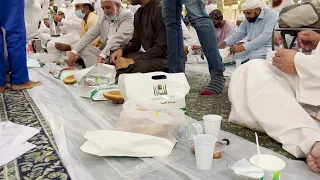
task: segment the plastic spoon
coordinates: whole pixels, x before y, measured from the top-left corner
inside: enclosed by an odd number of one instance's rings
[[[257,148],[258,155],[257,162],[257,166],[259,164],[258,161],[260,157],[260,153],[259,142],[258,136],[256,132],[255,133],[256,140]]]

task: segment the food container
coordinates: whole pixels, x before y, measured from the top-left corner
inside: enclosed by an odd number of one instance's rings
[[[226,149],[228,144],[229,144],[229,140],[225,141],[216,142],[213,156],[214,159],[218,159],[221,158],[222,154]],[[194,155],[195,152],[194,143],[193,145],[192,143],[192,147],[191,150]]]

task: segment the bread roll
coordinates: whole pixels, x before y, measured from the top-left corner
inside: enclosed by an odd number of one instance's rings
[[[110,100],[117,101],[123,101],[124,99],[120,92],[121,91],[110,91],[105,93],[102,95],[106,98]]]
[[[76,80],[74,76],[75,75],[71,75],[63,79],[63,82],[66,84],[72,84],[76,83]]]

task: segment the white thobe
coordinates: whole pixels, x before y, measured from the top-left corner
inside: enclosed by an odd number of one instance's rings
[[[50,34],[50,30],[49,28],[45,26],[46,27],[41,27],[34,33],[27,37],[27,40],[30,40],[37,37],[38,38],[41,40],[42,46],[43,47],[45,47],[45,45],[48,41],[52,39],[51,35]]]
[[[134,14],[135,14],[137,10],[142,6],[140,5],[133,5],[129,4],[128,9]]]
[[[133,14],[129,10],[121,9],[118,17],[115,21],[111,21],[101,14],[99,18],[98,23],[91,29],[87,32],[85,36],[81,38],[81,39],[76,45],[72,51],[75,54],[79,54],[85,63],[86,67],[90,67],[96,64],[96,60],[98,56],[105,58],[110,56],[111,52],[120,48],[121,45],[129,42],[132,37],[134,29],[133,23],[134,19]],[[100,49],[86,46],[99,36],[102,38],[104,43]]]
[[[38,0],[25,0],[25,14],[24,12],[25,17],[25,21],[26,31],[27,37],[33,33],[37,31],[39,22],[41,20],[41,16],[38,15],[41,14],[41,6]]]
[[[97,15],[99,16],[104,15],[104,12],[102,8],[101,7],[101,0],[95,0],[94,7],[95,10]]]
[[[50,41],[47,45],[47,49],[49,54],[52,54],[56,56],[55,58],[59,58],[60,53],[55,47],[55,43],[61,43],[71,45],[75,44],[79,41],[80,37],[79,32],[80,32],[81,24],[82,19],[78,18],[75,13],[75,8],[73,4],[72,4],[68,7],[68,11],[65,14],[65,19],[62,20],[59,27],[61,33],[60,37],[54,39]]]
[[[40,4],[42,13],[41,14],[41,18],[43,18],[43,17],[48,15],[49,11],[49,8],[50,0],[38,0]]]
[[[282,144],[284,149],[296,157],[305,157],[315,142],[320,140],[320,129],[319,125],[311,116],[311,115],[320,119],[320,113],[319,109],[320,105],[320,42],[314,55],[305,55],[301,53],[297,53],[295,57],[295,65],[298,75],[292,75],[284,73],[273,66],[270,61],[253,60],[241,66],[233,73],[229,89],[229,98],[232,104],[232,108],[229,121],[260,131],[265,132],[271,137]]]
[[[181,20],[181,24],[183,36],[184,42],[184,46],[188,46],[189,50],[190,51],[191,51],[192,41],[191,35],[188,28],[186,26],[184,22],[182,21],[184,20]]]

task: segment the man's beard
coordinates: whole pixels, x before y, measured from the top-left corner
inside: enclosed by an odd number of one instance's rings
[[[257,12],[255,17],[251,19],[247,19],[249,23],[254,23],[258,17],[258,16]]]

